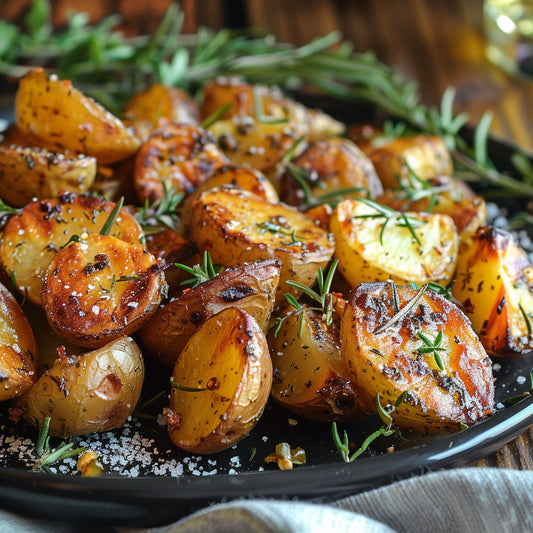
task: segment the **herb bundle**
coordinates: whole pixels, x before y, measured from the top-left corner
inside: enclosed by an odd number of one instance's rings
[[[462,130],[469,120],[467,113],[453,114],[455,90],[449,87],[443,94],[440,107],[421,104],[417,84],[404,79],[397,71],[378,61],[372,52],[354,53],[352,45],[343,41],[339,32],[333,32],[300,47],[278,42],[272,35],[262,35],[225,29],[215,32],[201,27],[195,35],[181,35],[183,16],[177,4],[171,4],[158,29],[153,35],[127,38],[115,28],[121,19],[117,16],[110,16],[94,26],[88,25],[88,17],[82,13],[71,14],[66,29],[54,33],[51,23],[51,11],[48,0],[34,0],[31,9],[26,13],[24,31],[7,21],[0,21],[0,74],[15,77],[22,75],[33,65],[52,67],[61,78],[68,78],[115,112],[126,98],[155,82],[178,86],[193,91],[209,80],[219,75],[239,75],[252,83],[278,84],[293,89],[309,86],[331,96],[349,101],[361,101],[375,105],[390,116],[416,130],[442,136],[454,157],[457,173],[462,178],[477,181],[498,190],[500,194],[533,198],[533,174],[528,154],[519,152],[513,158],[517,179],[497,170],[488,156],[487,143],[492,114],[486,111],[476,127],[472,144],[468,143],[462,135]]]

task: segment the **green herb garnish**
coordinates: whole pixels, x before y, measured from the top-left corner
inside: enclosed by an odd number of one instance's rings
[[[207,250],[204,252],[202,265],[196,265],[192,267],[179,263],[173,265],[187,272],[193,276],[192,278],[181,282],[180,285],[187,285],[194,288],[204,282],[217,276],[222,271],[222,267],[218,265],[213,265],[211,257]]]
[[[434,358],[437,365],[441,371],[444,370],[444,365],[440,356],[439,352],[445,351],[446,349],[440,345],[443,337],[443,331],[441,330],[437,335],[433,341],[432,341],[426,336],[420,332],[416,335],[423,341],[423,346],[417,348],[417,352],[423,355],[428,354],[432,354]]]
[[[100,235],[109,235],[111,231],[112,227],[116,220],[123,205],[124,201],[124,197],[121,197],[117,202],[114,207],[103,226],[100,232]]]

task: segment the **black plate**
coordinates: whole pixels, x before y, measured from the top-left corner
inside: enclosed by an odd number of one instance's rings
[[[94,522],[110,524],[157,525],[167,523],[210,503],[239,498],[254,497],[299,498],[317,501],[327,501],[432,470],[469,465],[495,451],[527,429],[533,422],[533,395],[519,403],[499,410],[489,419],[459,433],[438,437],[430,437],[408,434],[409,443],[395,437],[378,441],[372,447],[374,456],[367,454],[350,464],[344,464],[334,447],[329,427],[301,420],[275,405],[269,405],[262,419],[249,436],[232,449],[215,456],[197,457],[182,452],[171,445],[165,430],[152,419],[134,419],[119,431],[83,439],[81,445],[104,446],[100,457],[106,461],[106,474],[100,478],[85,478],[68,473],[48,474],[31,471],[28,458],[36,436],[35,431],[25,426],[15,426],[8,421],[6,412],[0,414],[0,507],[25,515],[83,523]],[[528,389],[533,354],[521,357],[495,360],[496,402]],[[264,464],[263,459],[281,442],[303,447],[307,455],[307,465],[286,472]],[[367,107],[357,107],[321,99],[310,104],[344,116],[345,120],[372,118],[373,112]],[[149,365],[145,398],[168,385],[168,372],[155,365]],[[345,427],[352,441],[360,442],[381,423],[375,417]],[[491,158],[499,166],[506,169],[513,147],[496,141],[490,143]],[[22,437],[30,439],[26,442],[17,441],[17,452],[9,451],[13,447],[12,438]],[[384,449],[392,444],[398,450],[389,455]],[[68,472],[76,471],[71,462]],[[154,412],[161,408],[155,404]]]

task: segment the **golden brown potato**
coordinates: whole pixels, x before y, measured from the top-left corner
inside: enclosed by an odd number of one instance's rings
[[[230,447],[246,436],[261,416],[269,396],[272,379],[272,367],[264,333],[249,314],[237,308],[227,308],[205,322],[191,338],[182,352],[174,368],[173,381],[183,387],[200,389],[196,391],[187,391],[174,387],[171,394],[170,409],[165,410],[170,438],[175,445],[191,453],[208,454],[218,452]]]
[[[141,326],[160,305],[165,286],[161,264],[139,244],[135,245],[107,235],[85,234],[80,237],[80,241],[72,243],[60,250],[51,261],[43,280],[42,293],[42,305],[51,326],[57,333],[75,345],[90,347],[99,347],[120,336],[131,334]]]
[[[246,191],[226,188],[221,188],[203,192],[193,205],[191,220],[190,237],[200,249],[209,251],[213,262],[229,267],[235,267],[261,259],[278,259],[282,264],[279,286],[277,290],[276,306],[285,301],[282,293],[300,294],[297,290],[284,284],[286,280],[292,280],[308,286],[314,284],[317,271],[328,263],[334,251],[334,246],[329,234],[304,215],[282,204],[271,204]]]
[[[135,342],[130,337],[122,337],[96,350],[79,355],[64,355],[59,357],[51,368],[43,374],[29,392],[20,399],[19,406],[24,412],[24,418],[36,426],[40,426],[46,417],[51,417],[49,431],[52,436],[67,437],[105,431],[122,426],[133,411],[139,399],[144,378],[144,364],[141,352]]]
[[[142,202],[146,200],[152,202],[162,197],[164,192],[163,183],[169,190],[172,186],[176,192],[192,192],[200,183],[206,179],[218,168],[227,164],[228,160],[216,146],[214,138],[198,126],[182,124],[167,124],[157,129],[142,146],[135,159],[134,180],[137,193]]]
[[[138,137],[144,140],[160,125],[164,123],[199,124],[199,107],[190,95],[180,89],[157,83],[130,98],[124,107],[125,124],[132,126]]]
[[[39,367],[36,342],[32,330],[24,313],[12,295],[4,286],[0,283],[0,401],[8,400],[21,395],[29,389],[37,380]]]
[[[188,340],[205,321],[227,307],[238,307],[251,315],[262,329],[266,330],[272,309],[280,274],[280,263],[270,260],[257,262],[233,269],[226,269],[214,278],[204,282],[173,299],[167,304],[159,309],[143,327],[140,332],[143,345],[150,354],[166,365],[172,367]]]
[[[389,279],[400,282],[414,282],[420,285],[431,280],[445,284],[449,281],[454,271],[458,245],[458,238],[453,220],[448,215],[417,213],[400,213],[379,204],[364,202],[360,200],[345,200],[336,207],[331,218],[330,227],[336,242],[335,256],[339,259],[339,270],[353,287],[364,281],[385,281]]]
[[[462,304],[482,342],[489,354],[502,356],[517,355],[528,353],[533,349],[532,323],[533,317],[533,267],[524,251],[517,245],[512,235],[504,230],[490,227],[483,227],[478,229],[472,240],[472,245],[459,256],[455,276],[456,282],[452,289],[454,295]]]
[[[15,110],[16,122],[20,130],[38,138],[48,150],[63,152],[68,151],[78,154],[84,154],[95,157],[99,163],[106,164],[122,160],[132,155],[139,148],[140,142],[124,124],[100,105],[74,88],[70,82],[65,80],[60,81],[54,76],[48,76],[43,69],[38,68],[31,71],[20,80],[15,101]]]
[[[453,163],[448,150],[442,138],[424,134],[408,137],[397,137],[387,138],[382,130],[366,125],[351,129],[348,136],[371,160],[385,189],[397,189],[401,183],[409,183],[410,179],[409,173],[412,173],[422,180],[428,180],[440,175],[449,176],[453,174]]]
[[[226,155],[232,164],[239,166],[249,166],[267,174],[271,171],[294,146],[297,139],[308,132],[307,127],[301,122],[282,120],[273,122],[263,121],[248,116],[240,117],[236,116],[230,119],[219,120],[207,128],[218,140],[218,145]]]
[[[181,218],[184,225],[188,227],[191,216],[192,205],[202,192],[226,185],[239,187],[250,192],[271,203],[277,203],[279,200],[276,190],[269,180],[260,172],[254,169],[247,167],[240,167],[230,165],[219,168],[215,171],[213,175],[200,184],[193,193],[188,196],[183,205],[181,212]]]
[[[293,174],[302,172],[307,175],[304,179],[309,189],[310,194],[314,201],[319,202],[322,195],[329,195],[329,199],[335,199],[330,195],[338,190],[340,198],[361,197],[375,198],[383,193],[383,188],[370,159],[355,145],[347,139],[334,138],[311,144],[304,152],[285,166],[284,171],[280,179],[280,195],[283,202],[295,206],[307,206],[309,202],[306,198],[302,187]]]
[[[91,187],[96,175],[96,161],[94,157],[81,156],[76,157],[50,152],[44,149],[0,146],[0,196],[5,202],[17,207],[21,207],[27,204],[35,198],[40,199],[57,196],[61,191],[84,193]]]
[[[452,303],[431,290],[418,291],[410,286],[396,286],[397,304],[394,303],[393,284],[384,282],[361,283],[351,292],[341,323],[342,352],[350,367],[354,383],[360,396],[361,407],[369,413],[375,412],[375,402],[378,394],[383,407],[389,404],[394,405],[404,393],[404,399],[391,415],[395,424],[424,431],[459,429],[461,424],[471,425],[493,412],[494,390],[491,362],[465,315]]]
[[[327,138],[342,135],[345,129],[345,125],[319,110],[312,110],[293,100],[283,96],[279,88],[248,84],[236,78],[227,78],[219,77],[205,86],[203,90],[203,99],[200,107],[202,117],[206,118],[227,106],[231,106],[218,118],[227,119],[234,116],[247,117],[256,117],[256,108],[262,109],[263,114],[268,117],[274,117],[280,119],[287,119],[304,124],[308,133],[309,140],[313,142]],[[256,97],[261,101],[256,103]]]
[[[357,395],[353,385],[347,363],[341,355],[339,331],[334,321],[329,327],[322,319],[322,315],[303,305],[302,311],[287,310],[280,316],[283,320],[278,332],[276,327],[271,328],[267,337],[273,366],[272,398],[288,409],[306,418],[322,422],[340,421],[349,422],[361,418],[363,414],[357,402]],[[300,327],[300,315],[304,316]]]
[[[97,198],[69,193],[65,193],[56,198],[30,203],[18,214],[10,218],[5,228],[0,247],[0,261],[6,272],[14,276],[16,288],[32,302],[40,305],[42,281],[47,268],[55,254],[75,235],[79,236],[85,233],[99,233],[116,204]],[[143,232],[139,224],[125,209],[121,209],[109,234],[132,244],[137,244],[143,239]]]

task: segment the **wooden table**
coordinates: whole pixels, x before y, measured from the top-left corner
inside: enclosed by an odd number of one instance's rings
[[[316,37],[337,29],[342,31],[346,39],[353,43],[356,51],[374,50],[380,60],[395,67],[407,77],[419,83],[422,102],[437,105],[445,88],[451,84],[457,88],[456,111],[468,112],[474,124],[487,109],[493,111],[492,133],[522,146],[533,150],[533,81],[508,77],[486,59],[484,51],[485,44],[482,27],[482,0],[404,0],[400,2],[389,0],[217,0],[183,0],[181,4],[186,16],[184,29],[192,32],[199,26],[208,26],[215,29],[227,26],[259,28],[271,31],[282,41],[303,44]],[[130,32],[146,32],[154,29],[171,0],[153,0],[149,2],[129,0],[92,1],[88,3],[83,0],[52,0],[56,24],[61,24],[70,7],[89,12],[95,21],[108,12],[122,12],[125,25]],[[533,469],[532,443],[533,433],[532,429],[495,454],[481,461],[483,465],[523,469]],[[1,0],[0,16],[19,20],[30,0]]]

